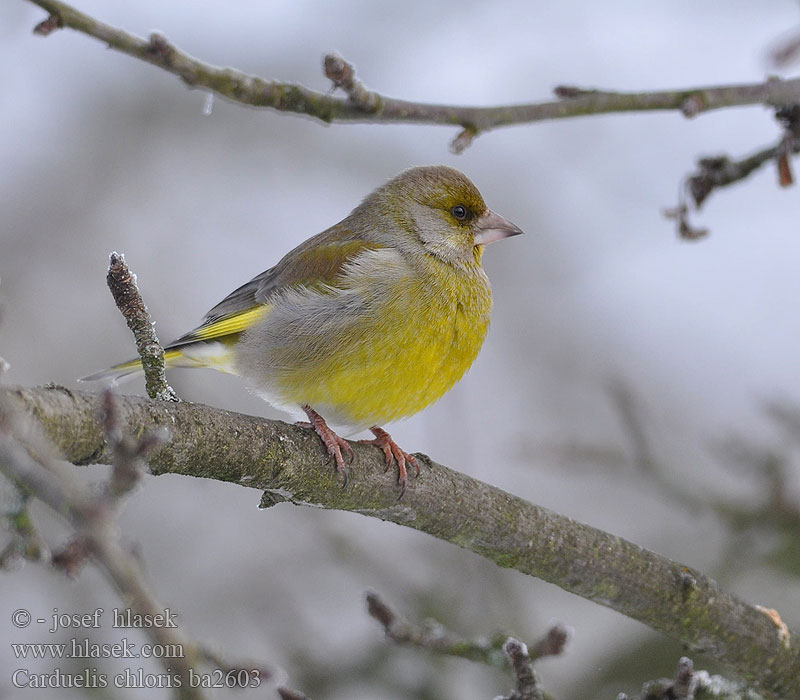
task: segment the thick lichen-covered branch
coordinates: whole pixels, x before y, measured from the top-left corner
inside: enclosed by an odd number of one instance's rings
[[[264,79],[229,68],[219,68],[200,61],[181,51],[158,33],[144,39],[101,22],[58,0],[29,0],[51,14],[35,28],[38,34],[48,34],[58,28],[67,27],[99,39],[111,48],[150,63],[178,76],[189,86],[208,90],[239,103],[314,117],[324,122],[407,123],[458,126],[462,129],[453,146],[454,150],[462,150],[476,135],[498,127],[555,119],[620,112],[664,110],[678,111],[689,117],[708,111],[732,106],[761,105],[779,107],[800,102],[800,78],[782,80],[774,77],[759,83],[717,86],[705,86],[646,92],[623,92],[592,90],[568,86],[556,87],[557,101],[484,107],[418,103],[392,98],[367,89],[355,76],[353,68],[340,56],[331,53],[324,62],[327,75],[347,93],[345,98],[310,89],[300,85]]]
[[[423,458],[422,475],[411,481],[402,502],[397,502],[396,486],[383,472],[382,453],[374,447],[353,443],[354,457],[348,489],[342,489],[334,470],[324,465],[325,451],[314,433],[299,427],[192,404],[157,402],[135,397],[118,397],[118,421],[125,431],[135,434],[165,426],[171,432],[171,443],[154,449],[148,461],[154,474],[177,473],[236,483],[263,491],[262,506],[284,502],[357,512],[417,529],[470,550],[501,565],[546,580],[578,595],[611,608],[681,641],[694,651],[707,653],[772,698],[800,697],[800,641],[795,634],[783,635],[769,616],[727,592],[695,570],[666,559],[622,539],[557,514]],[[98,414],[99,396],[54,386],[43,388],[5,388],[0,391],[14,409],[35,418],[66,459],[78,464],[106,463],[112,458]]]

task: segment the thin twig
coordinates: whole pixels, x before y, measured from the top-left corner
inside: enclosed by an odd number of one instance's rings
[[[33,446],[18,442],[15,431],[11,430],[13,417],[5,410],[0,423],[0,469],[13,481],[67,519],[75,529],[75,538],[54,559],[54,563],[68,573],[74,573],[90,556],[114,585],[134,613],[153,619],[164,612],[164,607],[158,603],[147,585],[138,559],[120,543],[111,515],[113,508],[106,494],[95,496],[84,486],[69,476],[46,456],[49,451],[46,446]],[[163,658],[163,663],[182,678],[181,697],[200,699],[206,697],[202,689],[190,687],[190,673],[197,659],[196,646],[180,629],[166,626],[145,626],[145,630],[155,643],[164,645],[175,653]]]
[[[678,664],[674,677],[670,679],[664,678],[648,682],[643,685],[641,693],[633,698],[624,693],[618,695],[617,700],[693,700],[697,698],[705,698],[717,700],[762,700],[763,696],[743,684],[731,681],[716,675],[712,676],[705,671],[695,671],[692,660],[687,657],[682,657]]]
[[[503,650],[509,659],[514,672],[517,684],[515,690],[503,700],[544,700],[544,696],[538,686],[538,680],[533,666],[533,662],[528,653],[526,645],[513,638],[509,638],[503,645]]]
[[[769,59],[776,68],[784,68],[796,60],[800,57],[800,32],[795,30],[790,36],[781,40],[777,41],[769,53]]]
[[[713,513],[725,522],[729,533],[736,534],[768,530],[782,542],[792,543],[792,539],[800,530],[800,506],[789,485],[793,462],[790,454],[749,440],[737,434],[711,444],[720,461],[728,468],[739,466],[746,468],[748,476],[756,477],[760,483],[747,500],[734,503],[708,489],[698,488],[696,483],[679,479],[659,455],[650,436],[645,407],[624,383],[614,379],[609,385],[613,407],[618,414],[626,441],[630,446],[628,450],[611,449],[602,445],[574,443],[555,449],[560,459],[572,462],[584,461],[610,469],[623,465],[634,467],[637,475],[643,477],[663,498],[691,513]],[[788,404],[773,402],[766,405],[766,413],[789,438],[800,445],[800,411]],[[733,545],[737,556],[725,561],[742,565],[747,549],[737,540]],[[785,561],[791,567],[791,559]]]
[[[529,655],[532,660],[553,656],[557,656],[562,654],[569,639],[569,633],[563,625],[559,624],[554,624],[540,640],[529,649]]]
[[[138,480],[130,472],[139,471],[145,454],[162,443],[150,431],[137,440],[126,436],[119,422],[115,398],[109,390],[103,397],[106,440],[114,456],[113,473],[106,488],[93,492],[80,484],[46,456],[52,451],[36,430],[27,430],[17,415],[6,406],[0,413],[0,468],[21,490],[42,501],[67,519],[76,531],[63,548],[53,554],[51,564],[69,576],[74,576],[90,560],[94,560],[118,590],[133,613],[142,619],[157,620],[169,617],[170,623],[163,625],[142,625],[153,641],[172,653],[162,659],[166,669],[181,676],[180,696],[187,698],[206,698],[204,690],[191,682],[190,673],[202,661],[223,672],[227,688],[255,688],[274,676],[263,664],[226,661],[206,647],[201,646],[185,635],[174,622],[175,612],[168,615],[149,589],[138,557],[129,549],[121,545],[112,517],[118,508],[121,498]],[[19,438],[23,434],[28,435],[25,443]]]
[[[787,154],[800,153],[800,140],[783,137],[776,145],[762,149],[737,161],[725,155],[700,158],[697,163],[697,170],[686,178],[684,187],[691,199],[695,208],[699,209],[713,191],[742,181],[755,171],[770,162],[775,162],[779,169],[779,182],[783,187],[791,183],[791,176],[786,174],[789,168]],[[681,200],[676,207],[664,210],[664,216],[677,220],[679,237],[688,240],[697,240],[709,234],[707,229],[694,227],[688,220],[689,208],[683,198],[683,187],[681,193]]]
[[[732,160],[726,155],[701,158],[698,162],[698,171],[687,178],[688,189],[696,206],[700,207],[714,190],[731,185],[745,179],[753,172],[771,161],[775,161],[780,154],[788,151],[793,154],[800,153],[800,141],[793,139],[789,142],[784,137],[774,146],[760,150],[740,160]],[[780,183],[786,186],[792,182]]]
[[[387,637],[396,643],[423,648],[439,654],[459,657],[500,668],[509,668],[509,660],[503,652],[503,644],[510,638],[507,634],[497,633],[489,639],[471,640],[456,635],[436,621],[428,620],[420,625],[415,625],[399,616],[377,593],[369,592],[366,597],[368,614],[382,624]]]
[[[335,87],[343,89],[354,104],[367,113],[378,113],[381,108],[381,97],[376,93],[367,89],[361,81],[356,76],[355,68],[335,51],[326,55],[323,62],[325,76],[332,81]]]
[[[147,393],[153,400],[174,401],[179,400],[171,386],[166,382],[164,350],[157,338],[152,321],[139,291],[135,276],[129,269],[122,254],[111,252],[107,278],[107,283],[116,304],[126,321],[134,336],[144,372]]]
[[[312,116],[326,123],[334,122],[406,123],[460,126],[462,131],[451,147],[458,153],[478,134],[500,127],[539,121],[618,112],[668,110],[679,111],[688,117],[720,108],[760,104],[776,107],[800,102],[800,78],[785,80],[771,78],[761,83],[718,86],[702,86],[674,90],[628,93],[596,90],[567,86],[556,87],[557,101],[549,102],[483,107],[417,103],[391,98],[366,89],[356,78],[351,65],[338,56],[325,63],[334,83],[348,92],[345,99],[299,85],[262,79],[230,68],[219,68],[200,61],[181,51],[160,34],[153,34],[146,40],[105,24],[58,0],[29,0],[50,13],[50,17],[36,27],[37,34],[50,34],[55,28],[68,27],[99,39],[112,48],[157,66],[180,77],[187,85],[212,91],[233,101],[253,106]]]
[[[12,538],[0,553],[0,569],[9,569],[21,558],[31,561],[45,560],[49,554],[48,549],[34,524],[29,511],[31,497],[29,493],[21,489],[13,484],[17,501],[2,514],[2,518],[5,522]]]
[[[766,164],[774,162],[778,173],[778,182],[781,187],[788,187],[795,181],[791,171],[790,156],[800,153],[800,106],[795,104],[778,108],[775,115],[783,128],[783,134],[775,145],[762,149],[736,161],[725,155],[699,158],[697,165],[697,171],[687,177],[680,193],[680,201],[676,207],[664,210],[664,216],[677,220],[679,237],[688,240],[696,240],[706,236],[709,230],[697,228],[691,225],[688,220],[689,208],[684,198],[684,192],[690,196],[696,209],[700,208],[713,191],[742,181]]]
[[[518,686],[505,700],[544,700],[544,696],[538,686],[538,681],[532,664],[537,658],[562,654],[568,636],[563,627],[556,625],[535,645],[532,655],[525,644],[503,633],[497,633],[488,640],[469,640],[453,634],[436,621],[428,620],[421,625],[415,625],[402,618],[373,591],[366,595],[368,613],[382,625],[387,636],[396,643],[419,647],[440,654],[455,656],[501,668],[512,669]]]

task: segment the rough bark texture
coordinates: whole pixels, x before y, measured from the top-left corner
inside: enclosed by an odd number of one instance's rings
[[[353,443],[354,457],[348,489],[342,489],[334,469],[324,466],[325,452],[317,436],[300,427],[187,403],[155,402],[136,397],[120,396],[117,402],[120,426],[134,435],[159,427],[168,428],[172,441],[152,452],[149,463],[154,474],[175,473],[231,482],[263,491],[262,505],[272,505],[281,501],[356,512],[411,527],[471,550],[497,563],[555,584],[578,595],[611,608],[686,643],[690,649],[709,654],[772,697],[800,698],[800,644],[794,634],[782,639],[775,624],[764,614],[725,591],[701,573],[659,556],[629,542],[534,505],[501,490],[444,467],[422,456],[422,475],[412,480],[402,500],[397,501],[397,488],[383,469],[383,456],[377,448]],[[107,463],[110,455],[99,414],[100,396],[56,386],[33,388],[0,388],[0,411],[3,405],[37,420],[65,458],[76,464]]]
[[[145,376],[145,386],[149,397],[157,400],[178,401],[178,398],[171,386],[167,383],[165,371],[164,350],[156,336],[154,326],[138,288],[135,275],[129,270],[123,255],[113,252],[110,256],[109,268],[107,275],[107,284],[117,306],[134,336]]]

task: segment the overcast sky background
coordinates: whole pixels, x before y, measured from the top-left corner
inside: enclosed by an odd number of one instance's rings
[[[5,382],[26,385],[53,381],[77,388],[76,378],[133,355],[133,343],[104,285],[107,255],[124,251],[165,342],[192,328],[219,299],[310,236],[342,218],[372,189],[409,166],[444,162],[466,172],[491,206],[528,234],[489,247],[484,258],[496,299],[493,323],[483,351],[467,377],[438,404],[390,429],[401,446],[705,571],[727,570],[724,526],[712,515],[681,510],[625,466],[614,470],[564,459],[561,446],[579,444],[624,454],[630,448],[608,387],[621,382],[635,395],[655,449],[670,476],[694,489],[747,499],[754,482],[720,464],[709,445],[735,433],[769,444],[778,438],[762,407],[766,399],[800,400],[796,350],[800,346],[798,188],[780,190],[771,166],[733,188],[714,193],[693,221],[712,232],[702,242],[681,242],[661,211],[677,202],[679,186],[698,156],[721,153],[740,157],[777,141],[779,131],[769,111],[760,107],[723,110],[688,120],[675,113],[610,115],[507,128],[483,135],[460,157],[447,150],[456,129],[424,126],[332,125],[215,100],[210,116],[204,114],[205,92],[186,89],[175,77],[67,29],[41,39],[30,32],[45,13],[23,0],[0,3],[0,304],[0,353],[12,366]],[[386,670],[355,682],[341,669],[385,642],[363,611],[363,591],[374,587],[410,616],[431,614],[467,636],[507,627],[531,641],[556,617],[575,630],[567,655],[539,665],[547,689],[568,700],[608,674],[621,650],[659,639],[638,623],[415,532],[358,516],[282,506],[260,513],[257,492],[183,477],[146,478],[119,518],[122,533],[140,548],[161,599],[180,611],[187,631],[230,652],[280,666],[315,699],[427,697],[410,689],[414,683],[441,698],[483,698],[507,692],[508,678],[458,661],[427,665],[419,652],[393,651]],[[408,100],[482,105],[548,100],[555,84],[637,90],[758,81],[777,71],[767,62],[768,49],[800,23],[797,2],[469,2],[173,2],[80,0],[78,9],[141,36],[157,29],[183,50],[209,62],[326,91],[320,57],[334,48],[352,62],[369,88]],[[15,631],[6,621],[13,609],[77,612],[120,605],[111,590],[90,568],[68,583],[40,566],[0,576],[0,638],[16,641],[55,641],[40,630]],[[275,418],[282,415],[248,393],[238,379],[210,372],[173,372],[170,380],[184,399]],[[734,568],[722,582],[748,600],[780,609],[795,628],[800,624],[800,584],[795,578]],[[12,697],[7,680],[19,663],[0,653],[0,697]],[[674,644],[652,675],[670,675],[681,649]],[[312,660],[325,665],[321,681],[312,679]],[[608,698],[636,686],[601,687]],[[119,641],[107,627],[98,636]],[[81,470],[92,481],[104,472]]]

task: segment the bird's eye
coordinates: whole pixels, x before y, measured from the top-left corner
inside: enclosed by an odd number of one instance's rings
[[[466,208],[462,205],[455,205],[450,210],[452,215],[455,219],[459,221],[465,221],[468,217],[468,212]]]

